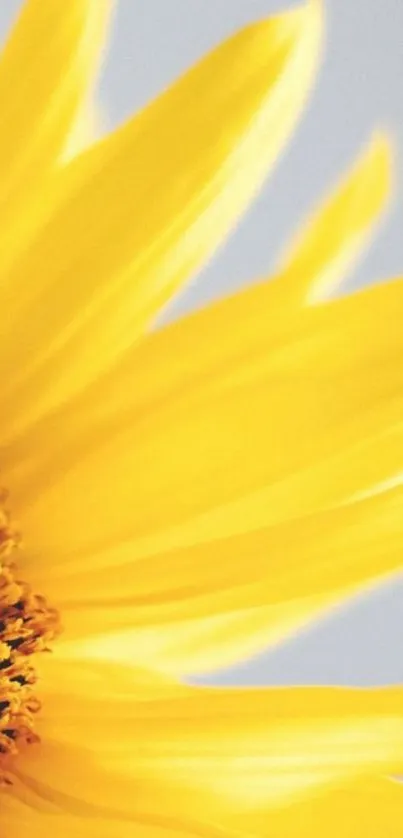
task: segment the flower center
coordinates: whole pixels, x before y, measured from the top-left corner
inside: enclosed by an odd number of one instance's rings
[[[1,763],[6,756],[16,754],[22,745],[38,741],[38,737],[34,732],[35,717],[41,705],[35,693],[37,678],[34,664],[36,652],[48,651],[48,644],[60,630],[58,612],[50,607],[42,596],[33,593],[29,585],[22,581],[15,563],[15,558],[18,547],[18,540],[9,523],[9,516],[3,505],[4,498],[2,495],[0,511],[0,783],[1,781]]]

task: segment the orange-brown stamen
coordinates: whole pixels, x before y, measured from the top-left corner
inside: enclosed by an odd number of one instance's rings
[[[0,511],[0,775],[2,758],[17,753],[21,745],[39,741],[34,729],[35,716],[40,708],[40,702],[35,693],[37,678],[34,663],[34,654],[48,650],[48,644],[59,631],[59,619],[57,611],[49,607],[45,599],[33,592],[28,584],[21,580],[15,561],[18,545],[18,541],[9,524],[9,516],[3,505]]]

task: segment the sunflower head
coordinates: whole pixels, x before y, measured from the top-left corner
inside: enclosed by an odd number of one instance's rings
[[[35,653],[49,650],[49,644],[60,631],[58,610],[50,608],[45,598],[34,593],[29,585],[20,579],[15,559],[18,546],[18,537],[10,524],[8,513],[4,505],[0,512],[0,781],[7,782],[7,775],[2,772],[6,765],[7,757],[17,754],[21,745],[39,741],[34,729],[35,717],[41,705],[35,691],[37,677],[34,662]]]

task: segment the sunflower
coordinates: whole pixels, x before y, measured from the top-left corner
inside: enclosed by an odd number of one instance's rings
[[[219,46],[137,116],[83,152],[92,120],[89,96],[110,14],[109,3],[102,0],[28,0],[1,57],[0,90],[5,128],[0,139],[4,217],[1,231],[2,359],[1,461],[4,492],[0,522],[1,668],[0,728],[1,834],[13,838],[47,832],[98,838],[261,835],[311,835],[316,831],[397,835],[402,813],[402,786],[388,778],[403,771],[402,690],[196,688],[176,677],[227,663],[259,648],[361,588],[399,569],[402,522],[400,504],[401,282],[393,282],[329,302],[326,298],[360,253],[386,205],[389,192],[389,141],[378,135],[289,246],[275,276],[162,329],[150,328],[161,308],[210,255],[250,201],[290,135],[314,79],[321,36],[321,7],[316,1],[244,29]]]

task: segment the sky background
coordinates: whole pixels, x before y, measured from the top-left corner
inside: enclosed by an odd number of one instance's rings
[[[270,272],[285,241],[307,212],[351,161],[376,128],[383,127],[392,132],[396,141],[397,192],[394,205],[372,248],[349,281],[354,287],[403,272],[403,190],[401,186],[403,166],[403,0],[326,0],[327,39],[325,56],[317,86],[300,126],[276,170],[252,208],[222,250],[196,279],[170,312],[171,317]],[[99,90],[107,127],[113,127],[149,100],[212,46],[244,23],[294,5],[274,0],[118,0],[115,26]],[[370,684],[403,681],[403,581],[384,586],[370,596],[362,596],[275,649],[219,676],[220,683],[329,683]],[[4,38],[10,23],[21,4],[20,0],[2,0],[0,7],[0,35]]]

